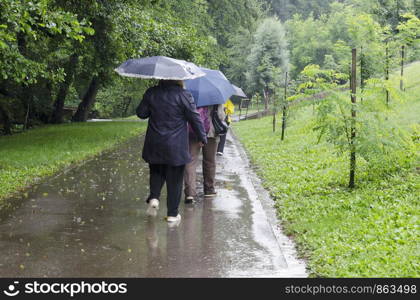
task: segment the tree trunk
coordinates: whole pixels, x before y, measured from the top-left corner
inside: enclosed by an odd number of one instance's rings
[[[277,108],[273,107],[273,132],[277,131],[276,130],[276,115],[277,111],[276,113],[276,109]]]
[[[259,102],[259,94],[256,95],[257,109],[257,116],[259,119],[260,115]]]
[[[133,97],[128,97],[128,101],[125,106],[122,117],[127,117],[127,113],[130,105],[131,105],[133,99],[131,98]]]
[[[0,114],[3,121],[3,129],[6,135],[10,135],[12,133],[11,130],[11,122],[10,117],[8,113],[4,107],[0,104]]]
[[[286,105],[284,102],[282,110],[282,123],[281,140],[283,141],[285,136],[286,122],[286,113],[287,107],[286,109]]]
[[[96,99],[96,96],[98,92],[100,85],[98,76],[94,76],[90,82],[89,86],[80,104],[79,105],[77,110],[75,114],[72,119],[72,121],[77,122],[83,122],[87,121],[88,117],[88,115]]]
[[[403,91],[404,89],[403,77],[404,73],[404,68],[405,52],[405,46],[403,46],[405,45],[401,46],[401,71],[400,86],[400,90]]]
[[[64,80],[60,85],[60,87],[56,99],[54,103],[54,109],[51,118],[51,122],[56,124],[63,123],[64,109],[65,100],[68,93],[70,87],[73,81],[74,75],[76,69],[76,65],[78,60],[78,56],[74,53],[70,58],[68,62],[65,67],[65,72],[66,74]]]
[[[386,82],[388,85],[389,77],[389,48],[388,43],[387,41],[386,50],[386,72],[385,76]],[[390,97],[389,91],[387,87],[386,90],[386,102],[387,106],[389,105]]]
[[[25,117],[23,129],[24,131],[28,129],[29,117],[30,107],[30,103],[28,103],[27,106]]]
[[[269,95],[268,91],[264,89],[263,92],[264,96],[264,100],[265,110],[266,111],[268,110],[269,96]]]
[[[350,143],[350,169],[349,188],[354,188],[355,186],[356,157],[355,143],[356,135],[356,110],[355,106],[356,102],[356,75],[357,61],[356,49],[352,49],[352,70],[351,83],[350,81],[351,87],[351,100],[352,104],[351,113],[351,127],[350,132],[351,130]]]

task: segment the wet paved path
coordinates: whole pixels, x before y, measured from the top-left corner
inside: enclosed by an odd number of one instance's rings
[[[271,203],[252,171],[242,149],[233,138],[229,136],[224,157],[218,157],[219,164],[217,178],[218,197],[211,199],[203,199],[192,205],[181,205],[180,211],[183,218],[179,226],[171,228],[163,220],[167,206],[162,203],[158,216],[154,218],[146,215],[146,205],[144,201],[148,193],[148,167],[140,158],[142,139],[138,138],[114,150],[58,175],[28,191],[27,198],[19,208],[0,221],[0,277],[243,277],[306,277],[304,264],[294,258],[293,244],[277,229],[274,210]]]

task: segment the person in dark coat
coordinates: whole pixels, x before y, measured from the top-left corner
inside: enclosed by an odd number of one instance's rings
[[[161,80],[157,86],[148,89],[144,95],[142,100],[136,111],[138,117],[142,119],[149,119],[142,155],[143,159],[149,164],[150,172],[150,194],[147,200],[150,209],[158,209],[161,190],[165,181],[167,185],[167,206],[168,210],[166,218],[168,222],[175,222],[180,220],[178,209],[181,197],[185,165],[191,161],[191,157],[189,151],[189,144],[187,123],[191,124],[192,129],[193,129],[202,145],[207,143],[206,133],[192,96],[188,91],[184,90],[182,81]]]

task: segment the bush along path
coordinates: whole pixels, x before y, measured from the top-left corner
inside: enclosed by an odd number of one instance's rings
[[[0,221],[0,275],[10,277],[135,277],[301,277],[306,276],[304,263],[296,259],[292,244],[278,229],[272,204],[269,200],[263,198],[264,193],[252,173],[240,147],[232,138],[228,139],[224,157],[218,157],[217,189],[219,194],[213,199],[201,199],[197,202],[189,205],[181,204],[182,222],[176,227],[169,227],[163,219],[166,213],[166,205],[162,203],[158,217],[149,217],[146,213],[147,206],[144,201],[148,194],[148,168],[141,158],[142,138],[137,138],[118,147],[42,183],[26,191],[27,199],[12,213]],[[161,199],[167,197],[164,191]]]
[[[394,117],[402,127],[410,128],[415,148],[412,152],[404,151],[388,153],[386,157],[378,160],[377,164],[359,158],[357,187],[353,190],[347,189],[348,165],[348,155],[338,155],[326,141],[318,141],[318,135],[313,130],[316,123],[312,109],[308,107],[295,111],[290,121],[286,140],[281,141],[280,134],[271,132],[271,117],[236,123],[235,130],[257,168],[265,186],[276,200],[277,211],[287,233],[293,236],[301,256],[307,257],[309,271],[311,276],[329,277],[419,277],[418,219],[419,203],[418,191],[420,186],[419,175],[418,113],[419,109],[418,93],[419,85],[408,92],[406,104],[396,103],[396,113]]]

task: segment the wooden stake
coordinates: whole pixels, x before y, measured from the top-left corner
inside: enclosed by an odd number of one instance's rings
[[[388,40],[386,43],[386,72],[385,76],[386,82],[388,85],[389,77],[389,51]],[[390,97],[388,88],[386,88],[386,104],[389,105]]]
[[[360,49],[360,86],[362,90],[363,88],[364,83],[363,70],[363,46],[361,46]]]
[[[286,118],[287,100],[287,95],[288,77],[288,72],[286,72],[285,75],[284,94],[284,99],[282,107],[282,113],[283,111],[282,118],[282,129],[281,138],[282,142],[284,140],[286,125]]]
[[[349,187],[354,189],[355,185],[356,158],[355,142],[356,136],[356,106],[355,108],[356,100],[356,80],[357,72],[356,74],[357,62],[357,51],[354,47],[352,50],[352,60],[351,79],[350,83],[351,87],[351,100],[352,104],[351,113],[351,126],[350,149],[350,172]]]
[[[403,44],[401,47],[401,71],[400,86],[400,90],[403,91],[404,89],[403,77],[404,75],[404,68],[405,52],[405,47]]]

